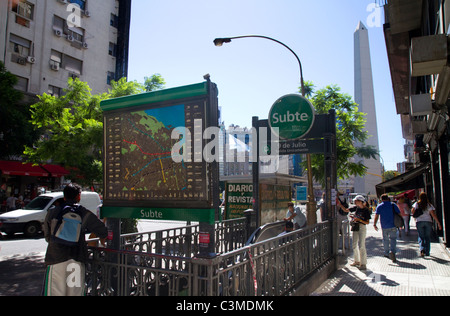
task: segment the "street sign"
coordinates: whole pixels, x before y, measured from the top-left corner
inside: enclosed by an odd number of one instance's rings
[[[304,137],[311,129],[314,123],[315,117],[314,109],[311,103],[305,98],[297,94],[290,94],[282,97],[277,100],[272,107],[269,114],[269,125],[274,133],[280,137],[280,139],[289,140],[295,140]]]
[[[244,211],[252,208],[253,194],[253,185],[249,183],[226,183],[226,190],[225,197],[226,201],[225,204],[226,215],[226,219],[235,219],[244,217]]]
[[[315,140],[308,139],[289,141],[279,141],[279,155],[303,154],[312,154],[323,153],[325,149],[325,144],[324,139],[313,139]]]
[[[307,201],[307,187],[305,186],[297,186],[296,189],[296,197],[297,201]]]

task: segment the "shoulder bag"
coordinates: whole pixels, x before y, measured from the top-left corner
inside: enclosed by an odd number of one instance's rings
[[[396,228],[400,228],[399,229],[404,227],[404,221],[401,215],[395,212],[395,207],[396,206],[392,205],[393,214],[394,218],[394,224]]]

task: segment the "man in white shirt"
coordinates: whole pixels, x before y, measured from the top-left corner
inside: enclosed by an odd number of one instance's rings
[[[15,194],[10,194],[12,195],[8,198],[7,198],[6,202],[8,211],[11,211],[16,210],[16,202],[18,199],[13,195]]]
[[[306,217],[301,210],[299,206],[294,209],[294,204],[290,202],[289,204],[288,202],[288,211],[286,216],[285,221],[293,221],[294,223],[294,229],[297,230],[303,228],[306,224]]]

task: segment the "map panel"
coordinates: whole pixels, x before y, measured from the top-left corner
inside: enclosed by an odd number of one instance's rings
[[[171,155],[172,147],[180,140],[172,140],[171,135],[175,128],[186,128],[190,131],[194,131],[194,120],[204,120],[204,101],[191,102],[183,103],[161,107],[150,106],[123,112],[105,113],[105,129],[107,137],[105,141],[105,174],[106,178],[105,193],[105,201],[157,201],[161,202],[186,201],[207,201],[209,197],[206,178],[206,163],[200,162],[174,162]]]

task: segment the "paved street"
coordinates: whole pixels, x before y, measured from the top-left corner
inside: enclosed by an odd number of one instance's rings
[[[353,262],[351,255],[347,262],[312,294],[316,296],[440,296],[450,296],[450,257],[447,251],[438,243],[433,243],[430,257],[420,258],[419,253],[419,247],[417,241],[417,232],[414,225],[412,229],[411,236],[400,238],[398,245],[397,263],[392,263],[392,261],[384,257],[381,231],[376,233],[372,222],[368,227],[367,243],[368,259],[367,271],[362,271],[349,265]],[[415,225],[413,219],[410,224]]]

